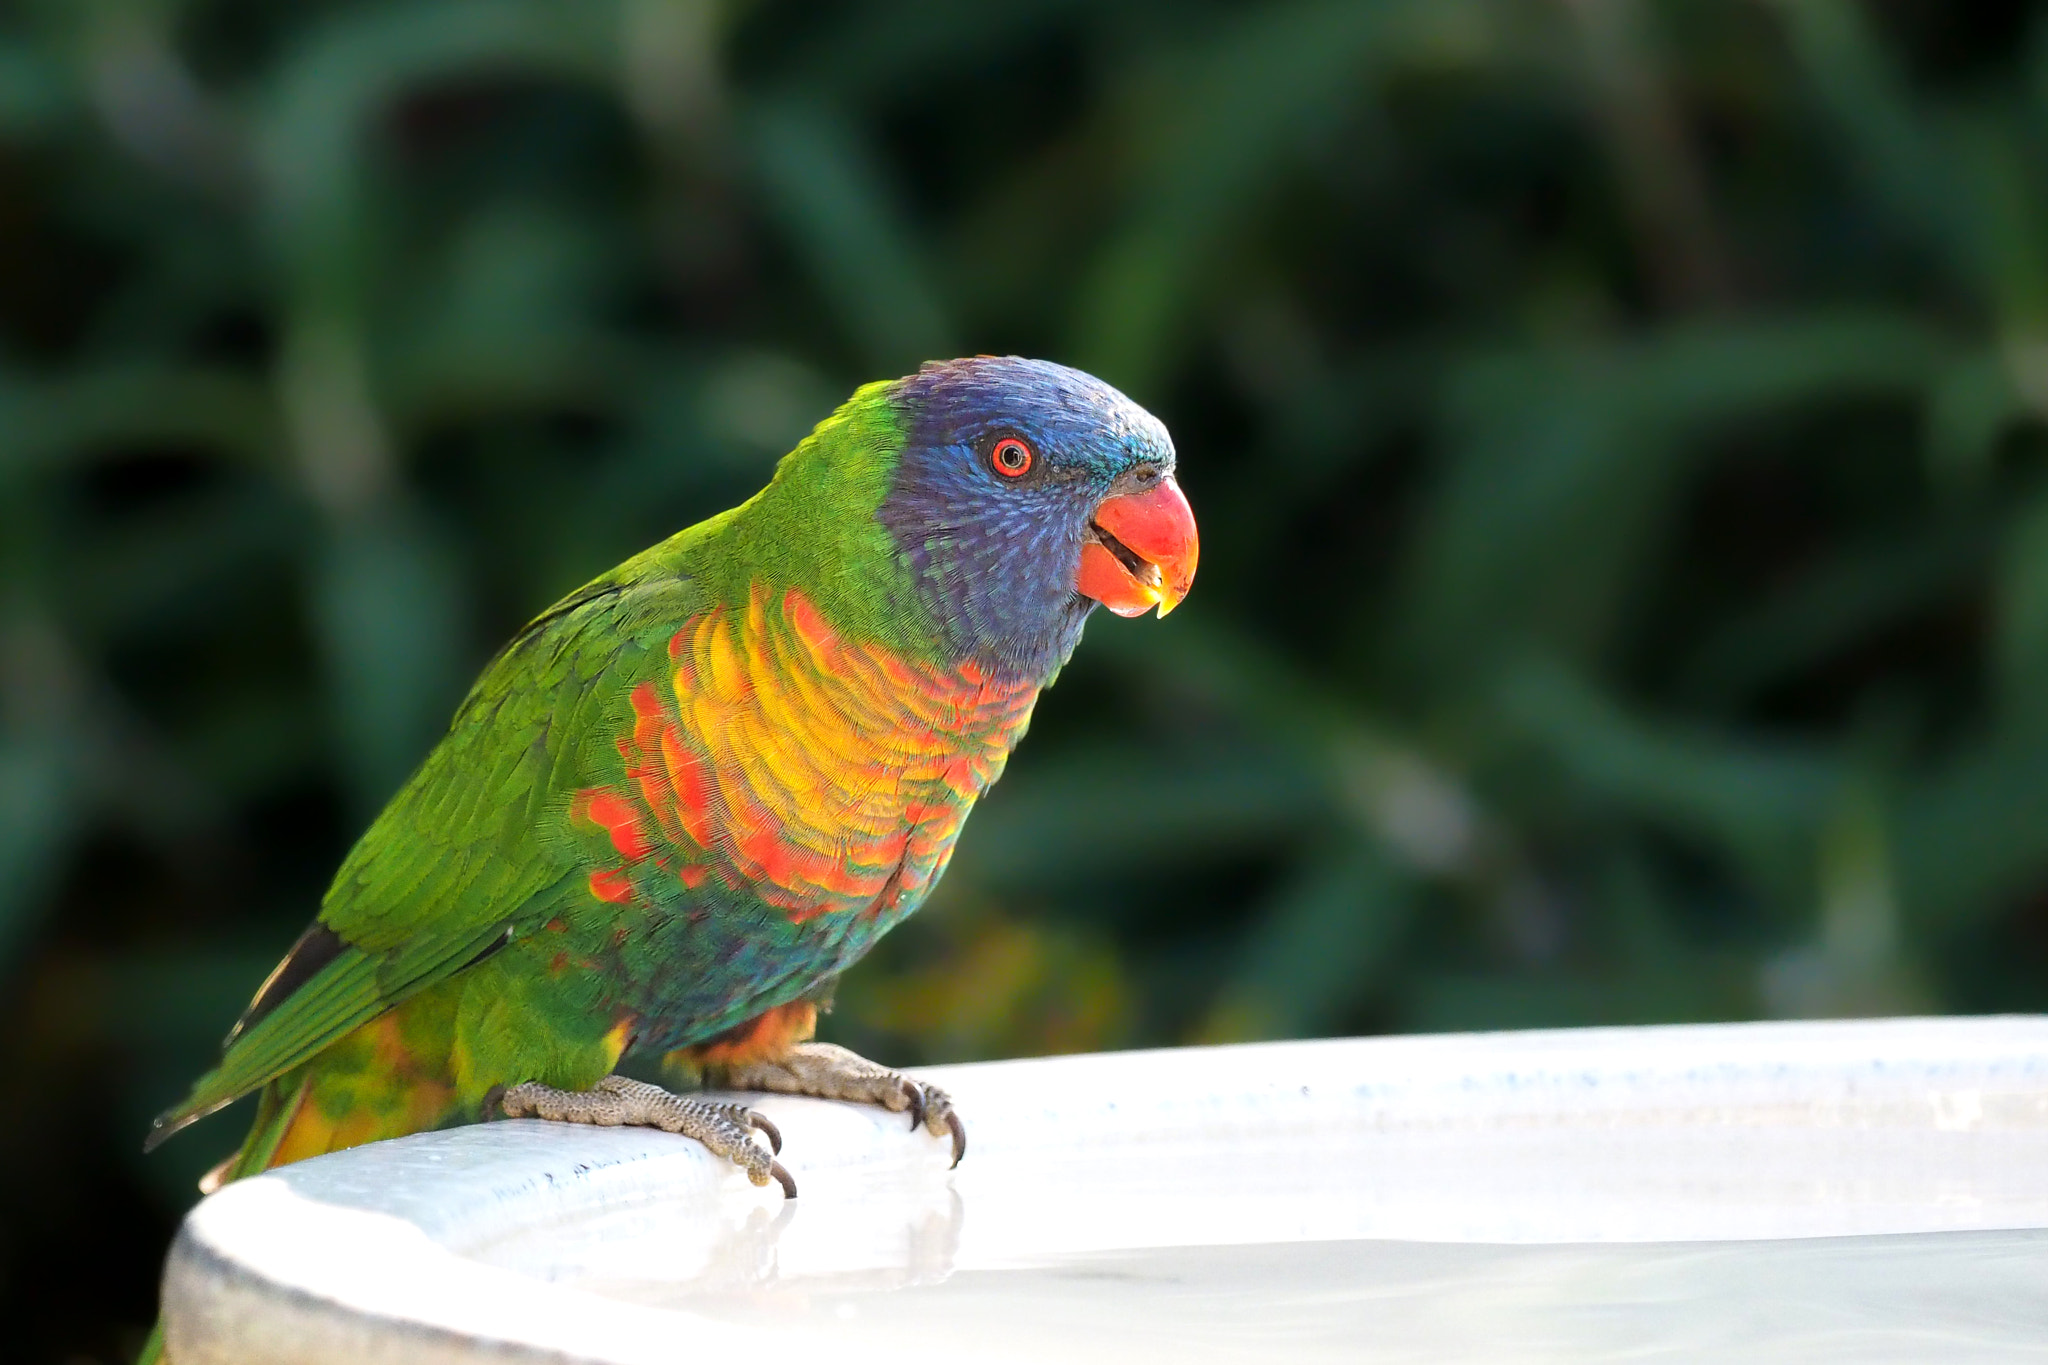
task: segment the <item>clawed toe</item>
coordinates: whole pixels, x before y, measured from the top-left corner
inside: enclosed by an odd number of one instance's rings
[[[966,1151],[965,1128],[945,1090],[873,1063],[844,1048],[830,1044],[809,1042],[798,1044],[778,1057],[729,1066],[722,1071],[723,1083],[742,1090],[753,1089],[875,1105],[895,1113],[909,1113],[913,1133],[921,1126],[935,1136],[951,1139],[952,1163],[956,1166]]]
[[[904,1078],[904,1089],[909,1101],[912,1132],[922,1125],[935,1136],[950,1137],[952,1146],[952,1166],[957,1167],[966,1150],[965,1128],[947,1093],[938,1087]]]
[[[780,1131],[771,1121],[740,1104],[683,1097],[653,1085],[612,1074],[600,1079],[588,1091],[567,1091],[531,1082],[496,1091],[494,1107],[506,1117],[531,1117],[601,1126],[644,1125],[697,1140],[713,1153],[741,1167],[755,1185],[765,1186],[771,1179],[780,1184],[787,1198],[795,1198],[796,1185],[785,1168],[752,1139],[756,1131],[763,1135],[776,1155],[783,1147]]]
[[[949,1095],[938,1087],[926,1085],[921,1087],[919,1116],[927,1130],[935,1136],[950,1137],[952,1149],[951,1166],[957,1167],[966,1150],[966,1137],[964,1124],[954,1107]]]
[[[937,1138],[952,1138],[952,1163],[956,1167],[967,1154],[967,1126],[952,1107],[952,1096],[933,1085],[899,1075],[903,1084],[903,1100],[909,1112],[909,1131],[916,1132],[922,1128]]]

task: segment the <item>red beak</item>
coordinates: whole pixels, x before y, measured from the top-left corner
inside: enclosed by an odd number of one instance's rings
[[[1083,546],[1075,589],[1123,616],[1136,616],[1155,606],[1162,618],[1183,600],[1195,574],[1199,551],[1197,531],[1190,506],[1174,479],[1169,475],[1142,493],[1108,497],[1098,506],[1090,525],[1091,539]]]

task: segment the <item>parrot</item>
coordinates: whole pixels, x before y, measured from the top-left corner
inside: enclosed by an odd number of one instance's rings
[[[437,743],[344,859],[309,926],[258,988],[211,1069],[152,1126],[146,1149],[247,1094],[258,1096],[247,1139],[201,1183],[203,1191],[277,1166],[379,1139],[506,1116],[656,1127],[694,1139],[762,1185],[797,1194],[772,1123],[751,1110],[619,1075],[622,1058],[656,1058],[720,1086],[881,1105],[964,1154],[967,1130],[945,1092],[814,1037],[836,979],[930,895],[976,802],[995,780],[1098,605],[1124,616],[1170,612],[1188,593],[1198,562],[1198,534],[1163,423],[1101,379],[1046,360],[980,356],[925,364],[908,377],[863,385],[779,461],[767,486],[742,504],[685,529],[577,589],[535,617],[486,666]]]

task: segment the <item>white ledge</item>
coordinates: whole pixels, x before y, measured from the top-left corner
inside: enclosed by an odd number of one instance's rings
[[[2048,1324],[2048,1019],[2034,1017],[1672,1027],[1386,1038],[1097,1055],[932,1068],[968,1121],[968,1158],[949,1172],[944,1145],[885,1112],[785,1097],[749,1097],[780,1126],[802,1197],[787,1205],[690,1141],[655,1132],[508,1122],[427,1134],[311,1160],[228,1187],[189,1215],[165,1269],[166,1328],[176,1365],[554,1360],[620,1365],[811,1350],[842,1360],[1119,1360],[1396,1359],[1584,1359],[1607,1353],[1801,1360],[2037,1358]]]

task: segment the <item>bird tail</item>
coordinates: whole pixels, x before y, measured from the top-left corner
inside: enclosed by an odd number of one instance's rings
[[[200,1181],[201,1194],[210,1194],[227,1183],[261,1172],[278,1163],[277,1158],[301,1113],[309,1082],[304,1073],[296,1073],[267,1084],[260,1093],[257,1112],[250,1131],[238,1151],[210,1170]],[[175,1365],[165,1354],[164,1323],[160,1316],[137,1356],[136,1365]]]
[[[374,1141],[477,1119],[482,1096],[462,1092],[451,1075],[447,1039],[452,1037],[455,992],[429,992],[367,1022],[308,1061],[261,1086],[252,1127],[238,1151],[206,1175],[201,1186],[204,1193],[284,1164]],[[159,1127],[152,1141],[161,1141],[188,1119],[219,1105],[187,1105]],[[137,1365],[164,1365],[161,1321],[144,1349]]]
[[[201,1193],[210,1194],[224,1185],[281,1164],[277,1158],[302,1113],[311,1078],[301,1071],[270,1082],[260,1092],[257,1110],[249,1133],[238,1151],[201,1178]]]

